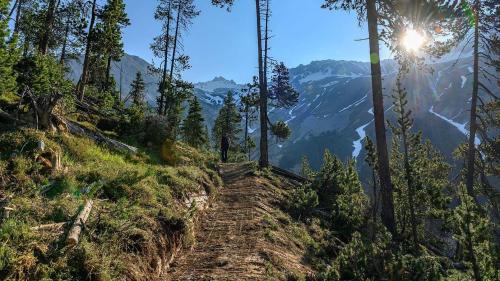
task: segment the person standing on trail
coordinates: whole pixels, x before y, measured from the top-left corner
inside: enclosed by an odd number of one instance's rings
[[[230,144],[230,141],[227,135],[225,134],[224,134],[221,139],[221,161],[225,163],[228,161],[228,152]]]

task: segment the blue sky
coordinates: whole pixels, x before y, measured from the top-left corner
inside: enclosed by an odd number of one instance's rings
[[[270,25],[274,36],[271,41],[271,56],[291,67],[317,60],[330,59],[368,61],[368,41],[357,42],[353,40],[367,37],[366,27],[359,27],[354,13],[349,14],[342,11],[331,11],[319,8],[324,0],[273,0],[272,5],[273,15]],[[182,74],[185,79],[192,82],[212,80],[217,75],[240,82],[247,82],[257,73],[255,11],[255,0],[237,0],[231,12],[212,6],[210,0],[195,0],[202,14],[194,20],[191,30],[183,36],[184,53],[190,56],[192,68]],[[151,0],[126,0],[127,12],[132,23],[124,32],[125,52],[145,58],[150,63],[153,59],[149,46],[153,37],[159,34],[161,24],[153,19],[153,14],[157,1]],[[388,58],[390,54],[384,53],[381,58]]]

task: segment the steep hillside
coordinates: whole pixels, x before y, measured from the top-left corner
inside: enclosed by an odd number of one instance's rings
[[[164,272],[182,246],[193,243],[192,218],[196,216],[197,210],[221,187],[221,181],[215,169],[213,157],[182,145],[178,146],[181,162],[175,167],[163,165],[154,151],[149,156],[146,149],[134,156],[112,151],[86,138],[66,134],[37,132],[28,128],[14,132],[2,132],[0,139],[0,205],[11,209],[9,217],[0,220],[0,280],[154,280]],[[77,243],[70,243],[68,234],[75,226],[83,227]],[[90,206],[88,220],[78,221],[77,216],[85,206]]]

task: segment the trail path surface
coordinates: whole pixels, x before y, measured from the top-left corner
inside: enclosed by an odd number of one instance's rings
[[[182,281],[189,280],[281,280],[270,271],[276,271],[310,272],[309,268],[302,264],[302,258],[304,250],[300,243],[289,241],[280,236],[272,241],[266,238],[269,217],[277,216],[276,203],[277,191],[271,187],[267,180],[251,174],[250,165],[240,164],[226,164],[221,167],[221,172],[225,185],[219,192],[211,207],[199,219],[195,232],[196,242],[192,249],[185,250],[173,264],[169,274],[170,280]]]

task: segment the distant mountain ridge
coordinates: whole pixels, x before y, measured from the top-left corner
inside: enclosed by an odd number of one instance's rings
[[[327,147],[344,160],[352,157],[363,163],[364,153],[362,140],[366,136],[374,137],[370,63],[365,62],[334,60],[313,61],[313,62],[290,69],[292,83],[301,95],[298,105],[290,109],[276,109],[270,104],[270,120],[284,120],[291,128],[293,133],[290,139],[282,143],[270,142],[270,154],[273,162],[285,168],[298,170],[302,155],[308,155],[314,167],[319,167],[323,152]],[[405,85],[408,92],[409,106],[412,110],[415,121],[415,128],[423,131],[424,137],[429,138],[449,159],[453,150],[464,140],[467,133],[467,110],[471,86],[471,58],[465,57],[459,60],[441,60],[431,64],[427,69],[415,69],[408,75]],[[216,77],[210,81],[194,83],[195,93],[202,103],[207,126],[211,128],[224,97],[229,90],[238,94],[244,86],[222,77]],[[155,106],[158,79],[148,72],[149,63],[135,56],[125,55],[121,61],[113,64],[112,72],[117,82],[120,82],[120,67],[122,75],[122,91],[126,94],[137,71],[142,71],[147,85],[147,98],[150,105]],[[386,115],[389,121],[394,121],[392,110],[392,90],[395,82],[398,66],[393,60],[384,60],[381,64],[383,73]],[[259,138],[258,121],[251,125],[252,138]],[[78,64],[72,63],[73,80],[82,72]]]

